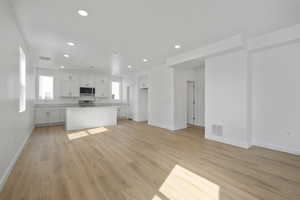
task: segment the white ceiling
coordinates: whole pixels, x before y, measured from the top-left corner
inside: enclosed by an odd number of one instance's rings
[[[128,73],[127,65],[132,65],[134,70],[140,70],[164,63],[167,57],[174,56],[183,52],[197,48],[208,43],[223,39],[241,32],[247,36],[253,36],[275,30],[284,27],[300,23],[300,0],[294,0],[176,0],[66,0],[12,0],[15,11],[22,31],[30,47],[37,56],[48,56],[52,58],[51,63],[44,62],[36,67],[52,67],[56,68],[60,66],[86,68],[93,65],[98,69],[111,71],[115,74],[124,74]],[[89,17],[82,17],[77,14],[77,9],[83,9],[89,12]],[[65,43],[71,41],[77,45],[71,48]],[[179,50],[174,49],[174,45],[178,43],[183,47]],[[67,60],[62,56],[66,53],[71,55]],[[149,61],[146,65],[141,60],[146,57]]]

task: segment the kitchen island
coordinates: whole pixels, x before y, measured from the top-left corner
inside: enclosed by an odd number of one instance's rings
[[[93,128],[101,126],[107,126],[116,125],[117,123],[117,113],[118,107],[116,106],[94,106],[90,107],[70,107],[66,108],[65,113],[66,120],[65,123],[65,129],[68,130],[77,130],[89,128]]]

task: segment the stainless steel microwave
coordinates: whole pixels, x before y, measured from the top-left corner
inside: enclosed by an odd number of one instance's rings
[[[80,87],[80,96],[95,96],[95,88],[87,87]]]

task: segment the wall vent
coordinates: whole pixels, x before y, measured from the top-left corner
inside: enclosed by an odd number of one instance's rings
[[[218,136],[223,136],[223,126],[221,125],[214,125],[216,124],[212,125],[212,134]]]
[[[49,57],[43,56],[39,56],[40,60],[49,61],[52,59]]]

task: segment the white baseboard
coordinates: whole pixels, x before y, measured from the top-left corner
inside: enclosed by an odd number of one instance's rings
[[[254,144],[252,145],[265,148],[277,151],[279,151],[292,154],[295,155],[300,155],[300,150],[298,149],[299,150],[295,149],[290,149],[278,146],[278,145],[269,144],[265,143],[254,142]]]
[[[13,158],[10,163],[3,176],[1,177],[0,182],[0,192],[2,191],[7,180],[11,172],[15,165],[15,164],[24,148],[26,145],[30,136],[31,136],[32,130],[31,132],[25,139],[18,150]]]
[[[167,125],[158,123],[155,123],[148,121],[148,124],[154,126],[166,129],[174,131],[175,130],[174,127],[171,127]]]
[[[229,140],[225,138],[211,135],[205,134],[205,138],[209,140],[213,140],[218,142],[228,144],[234,146],[236,146],[247,149],[250,148],[251,145],[247,144],[249,143],[245,143],[236,141]]]

